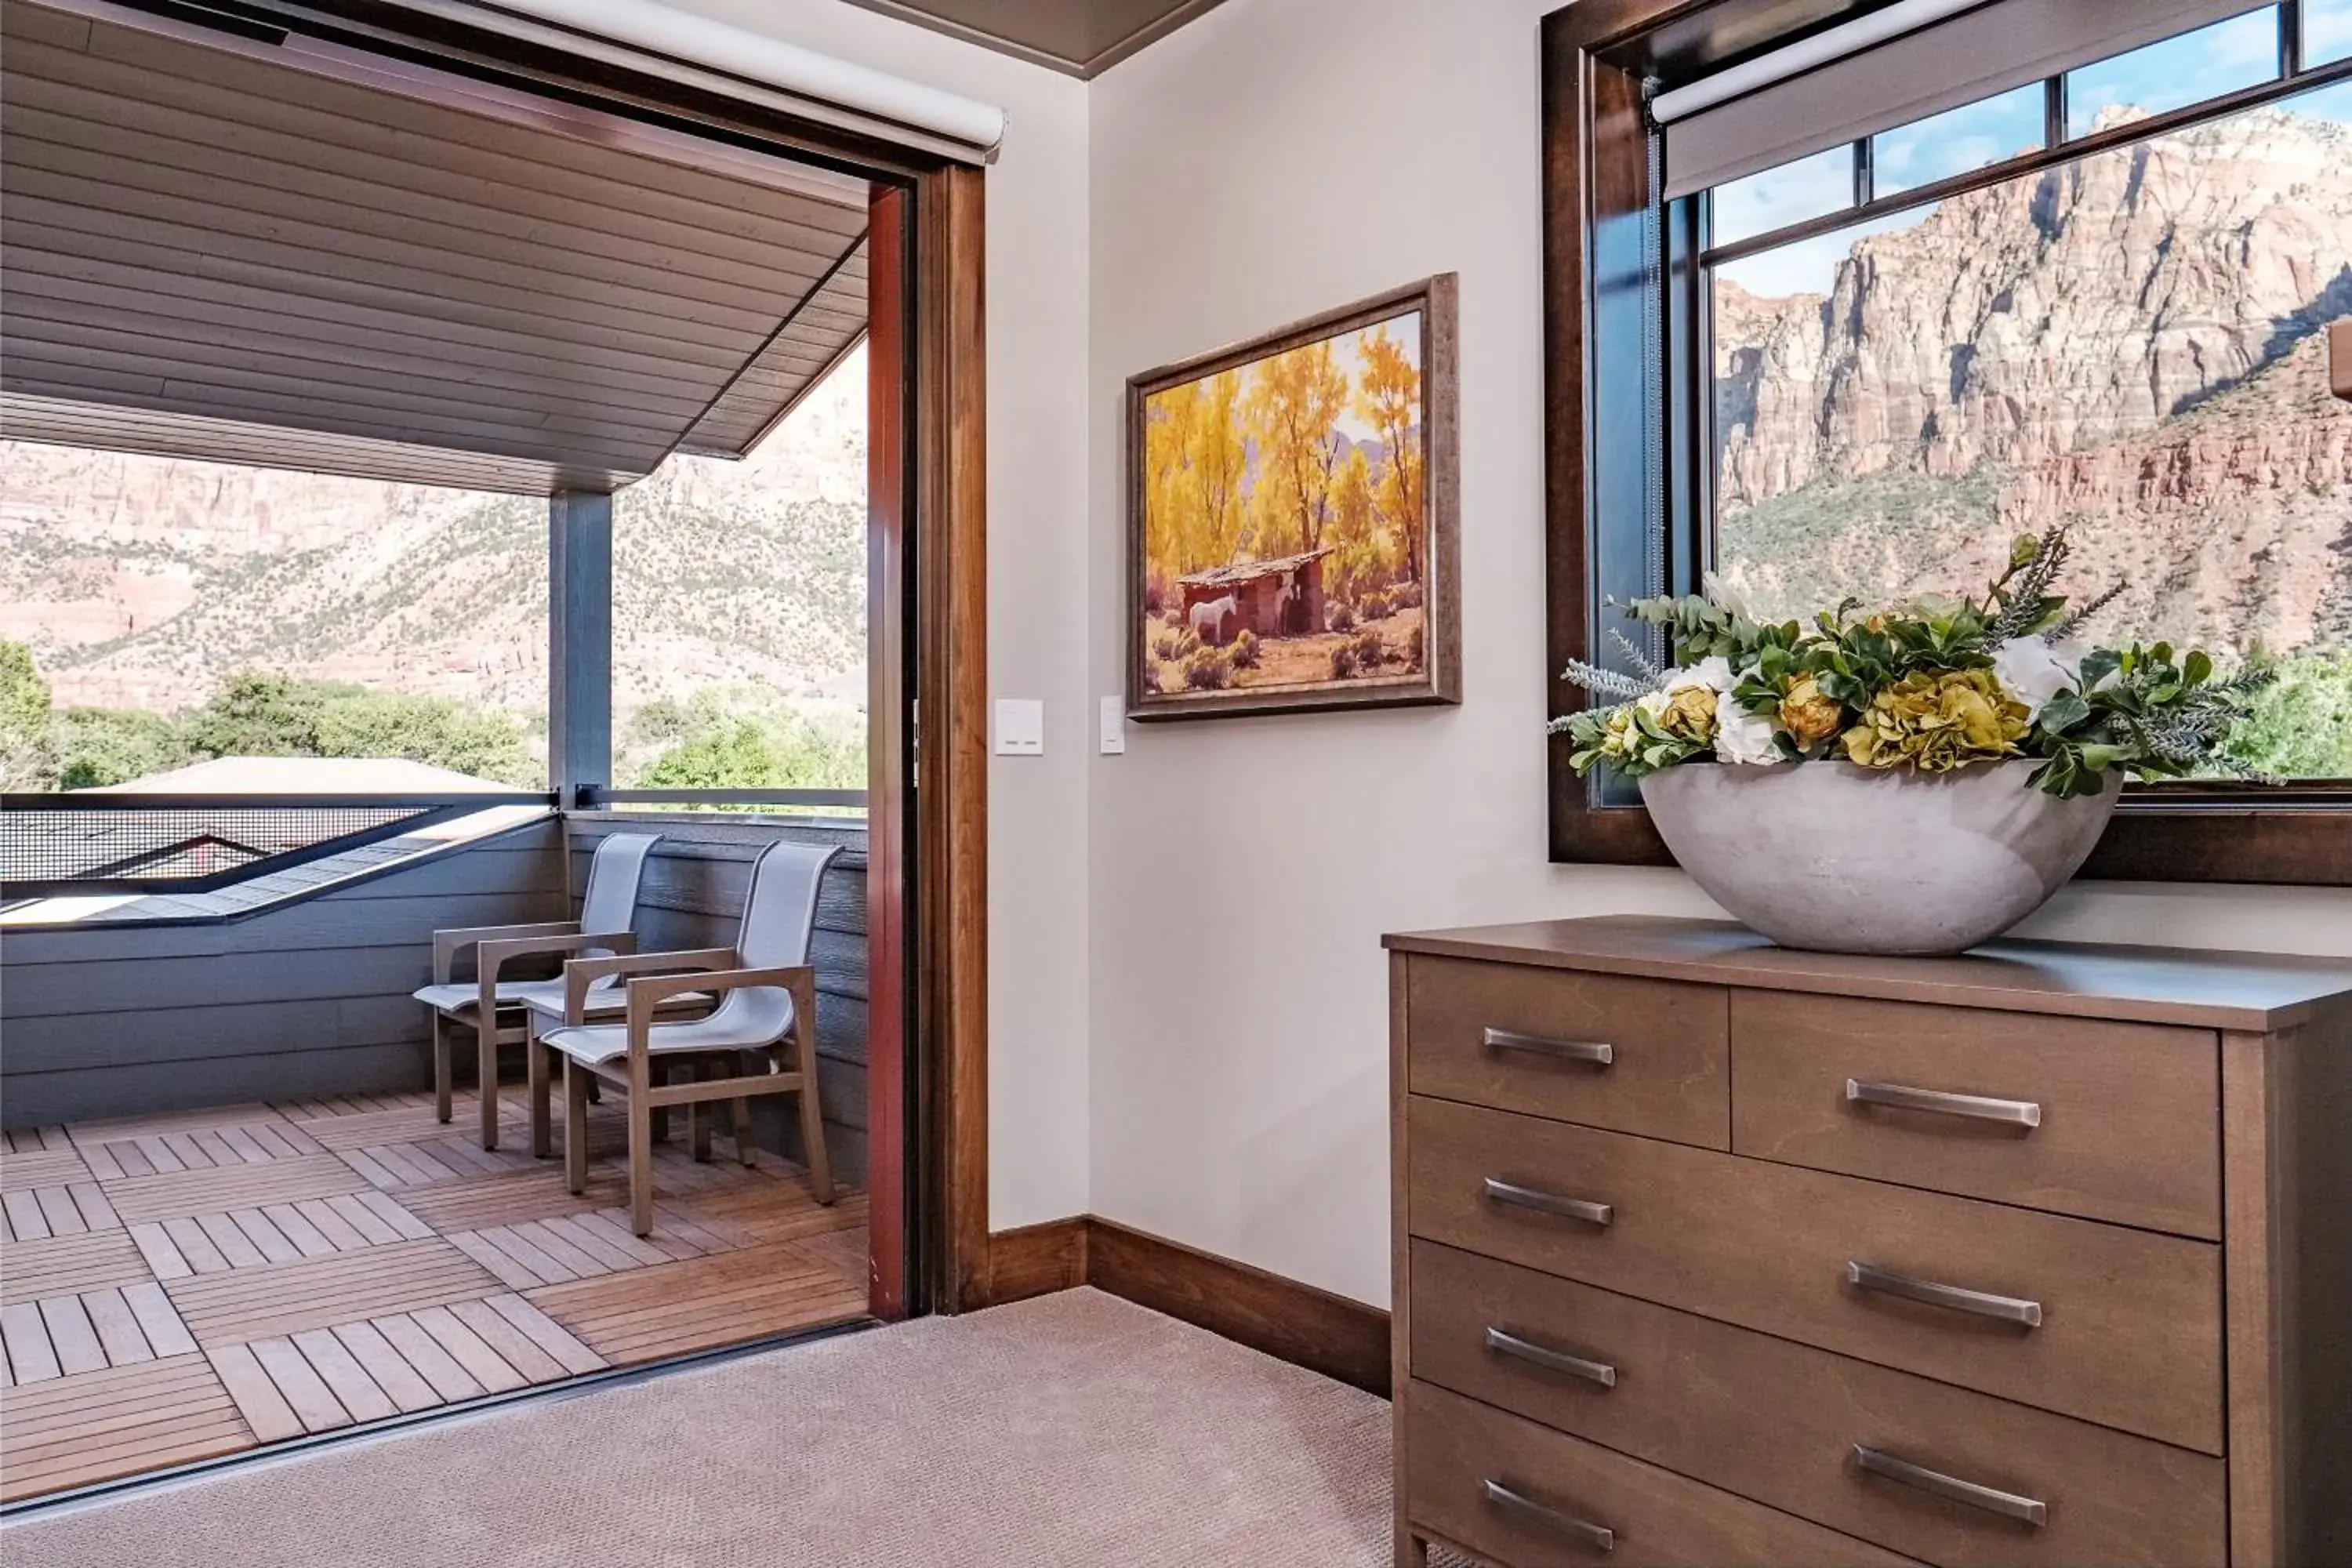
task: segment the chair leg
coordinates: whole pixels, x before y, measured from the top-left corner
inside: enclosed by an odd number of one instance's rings
[[[647,1073],[632,1084],[627,1110],[629,1178],[633,1233],[641,1237],[650,1236],[653,1227],[652,1201],[653,1116],[656,1110],[646,1103],[646,1092],[653,1076]]]
[[[586,1184],[588,1162],[587,1092],[593,1076],[567,1057],[563,1058],[565,1105],[565,1168],[568,1192],[576,1196],[582,1194]]]
[[[818,1084],[814,1029],[803,1020],[794,1028],[797,1067],[801,1080],[797,1093],[801,1128],[813,1194],[819,1205],[831,1205],[835,1195],[824,1137]]]
[[[535,1158],[548,1158],[551,1152],[551,1143],[550,1085],[546,1047],[540,1041],[537,1013],[526,1011],[525,1039],[531,1124],[531,1152]]]
[[[439,1123],[449,1123],[453,1118],[452,1048],[444,1015],[436,1008],[432,1016],[432,1047],[434,1061],[436,1114]]]
[[[481,1146],[487,1151],[498,1148],[498,1049],[499,1028],[494,1016],[478,1021],[477,1026]]]
[[[737,1145],[738,1157],[741,1164],[748,1168],[756,1166],[758,1150],[755,1129],[751,1113],[751,1100],[748,1097],[739,1097],[731,1101],[730,1128]],[[742,1076],[740,1062],[735,1070],[737,1076]]]
[[[689,1131],[692,1157],[698,1163],[709,1163],[712,1157],[711,1149],[712,1125],[715,1119],[713,1104],[697,1100],[688,1105]],[[686,1068],[690,1081],[700,1083],[706,1076],[706,1069],[698,1064]]]
[[[667,1107],[654,1109],[651,1114],[651,1138],[656,1142],[667,1142],[669,1136],[669,1112]],[[656,1064],[651,1068],[651,1081],[660,1084],[667,1083],[668,1066],[665,1064]]]

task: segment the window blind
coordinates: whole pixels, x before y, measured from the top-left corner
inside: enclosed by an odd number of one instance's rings
[[[1664,127],[1665,196],[1680,197],[2189,30],[2265,7],[2273,0],[1998,0],[1688,115]]]

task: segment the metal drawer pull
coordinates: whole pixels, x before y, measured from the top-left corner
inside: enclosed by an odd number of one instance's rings
[[[2011,1298],[1915,1279],[1851,1259],[1846,1267],[1847,1281],[1859,1289],[2031,1327],[2041,1326],[2043,1310],[2038,1301]]]
[[[1613,1046],[1608,1043],[1554,1039],[1528,1034],[1492,1027],[1484,1029],[1483,1044],[1489,1051],[1512,1051],[1589,1063],[1605,1067],[1613,1062]]]
[[[1848,1101],[1937,1113],[2032,1129],[2041,1126],[2042,1110],[2038,1102],[1986,1097],[1851,1079],[1845,1080],[1845,1097]]]
[[[1863,1470],[1948,1500],[1974,1507],[2039,1528],[2046,1522],[2047,1507],[2042,1500],[1993,1489],[1919,1467],[1886,1453],[1857,1443],[1853,1447],[1853,1458]]]
[[[1490,1350],[1554,1371],[1586,1380],[1604,1387],[1614,1387],[1617,1373],[1612,1365],[1579,1357],[1542,1346],[1491,1325],[1486,1330],[1485,1345]]]
[[[1510,1183],[1490,1176],[1485,1180],[1485,1195],[1495,1201],[1579,1220],[1604,1227],[1613,1222],[1613,1205],[1568,1197]]]
[[[1527,1496],[1497,1479],[1488,1478],[1482,1480],[1485,1500],[1515,1511],[1558,1532],[1584,1542],[1604,1552],[1614,1550],[1614,1531],[1580,1520]]]

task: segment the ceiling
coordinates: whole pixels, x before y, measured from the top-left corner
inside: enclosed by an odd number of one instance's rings
[[[895,16],[1084,78],[1090,78],[1213,8],[1221,0],[853,0],[853,4]]]
[[[866,321],[864,182],[257,27],[236,37],[89,0],[0,1],[0,436],[523,493],[611,489],[645,475],[673,451],[740,457],[863,335]]]

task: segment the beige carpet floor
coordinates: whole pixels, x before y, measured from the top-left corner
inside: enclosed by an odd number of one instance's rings
[[[1079,1289],[959,1319],[928,1320],[303,1456],[0,1527],[0,1562],[49,1568],[454,1568],[472,1564],[616,1568],[1352,1568],[1390,1563],[1387,1404],[1098,1292]]]

